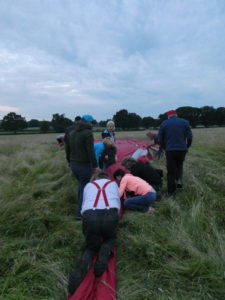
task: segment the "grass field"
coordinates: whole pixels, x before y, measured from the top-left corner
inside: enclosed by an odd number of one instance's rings
[[[163,195],[161,201],[157,201],[155,212],[151,215],[136,213],[125,214],[120,223],[118,239],[117,275],[118,281],[118,300],[225,300],[225,132],[225,128],[193,129],[194,141],[185,161],[185,189],[178,194],[175,200],[167,200]],[[75,220],[75,197],[76,183],[71,175],[65,159],[64,149],[56,146],[56,134],[45,134],[41,135],[28,135],[0,136],[0,300],[65,300],[67,292],[67,277],[77,258],[81,253],[84,241],[81,231],[81,223]],[[144,132],[119,132],[116,138],[135,138],[146,139]],[[165,175],[165,158],[152,164],[163,169]],[[100,138],[100,133],[96,133],[96,138]],[[166,187],[164,183],[164,194]]]

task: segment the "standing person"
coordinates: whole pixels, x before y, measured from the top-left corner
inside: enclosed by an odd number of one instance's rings
[[[98,170],[97,163],[95,155],[94,146],[94,140],[92,130],[92,123],[94,120],[91,115],[84,115],[79,123],[75,127],[75,129],[70,132],[69,136],[69,140],[67,152],[67,156],[69,157],[69,165],[73,174],[77,179],[79,184],[78,193],[78,218],[80,215],[81,208],[83,196],[83,191],[85,186],[89,181],[93,173]]]
[[[107,128],[102,132],[102,139],[104,139],[106,137],[110,137],[114,140],[112,141],[115,141],[115,123],[111,120],[109,120],[106,125]]]
[[[69,136],[70,132],[72,132],[75,128],[77,124],[81,121],[81,117],[80,116],[76,116],[74,120],[74,123],[70,126],[66,128],[64,136],[65,149],[66,153],[66,158],[69,163]]]
[[[183,182],[182,183],[183,169],[183,163],[188,149],[191,145],[192,141],[192,133],[189,122],[182,118],[178,118],[175,110],[171,110],[166,113],[168,118],[167,120],[163,121],[160,127],[158,136],[160,147],[165,150],[166,155],[167,173],[167,190],[168,196],[175,196],[176,188],[182,188]]]
[[[70,294],[73,294],[83,280],[85,276],[92,264],[92,258],[99,252],[98,258],[94,266],[94,273],[96,277],[100,277],[106,270],[108,266],[108,259],[113,256],[119,220],[120,200],[118,186],[115,181],[111,181],[104,172],[98,172],[85,187],[81,213],[82,215],[82,226],[83,232],[86,242],[85,250],[80,260],[78,260],[77,264],[69,279],[69,290]]]
[[[144,180],[131,174],[126,174],[124,170],[120,169],[118,169],[118,170],[114,172],[114,177],[119,184],[119,191],[120,197],[123,197],[125,199],[124,204],[125,208],[137,210],[142,212],[149,213],[153,211],[153,208],[150,206],[155,202],[156,198],[156,193],[153,187]],[[133,194],[128,198],[126,194]]]

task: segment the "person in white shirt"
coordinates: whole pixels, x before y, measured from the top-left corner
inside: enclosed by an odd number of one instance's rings
[[[106,270],[108,266],[108,259],[113,256],[119,220],[120,202],[119,189],[117,184],[115,181],[111,181],[104,172],[98,172],[91,180],[84,188],[83,199],[81,211],[82,219],[82,228],[86,243],[85,251],[78,263],[73,273],[71,273],[69,280],[69,291],[71,295],[81,283],[92,264],[93,257],[98,253],[98,258],[94,267],[94,272],[96,277],[100,277]]]

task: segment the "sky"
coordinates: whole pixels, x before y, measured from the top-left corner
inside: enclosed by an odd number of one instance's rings
[[[16,112],[27,119],[51,120],[54,113],[62,114],[71,119],[78,115],[91,114],[97,121],[111,119],[118,110],[125,109],[142,117],[150,116],[156,118],[162,113],[183,106],[201,107],[208,105],[215,108],[225,106],[225,0],[33,0],[0,0],[0,120],[9,112]]]

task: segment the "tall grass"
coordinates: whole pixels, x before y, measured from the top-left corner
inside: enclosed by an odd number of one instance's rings
[[[158,300],[225,299],[225,166],[225,128],[194,130],[194,142],[186,158],[184,179],[185,187],[174,200],[164,198],[156,203],[156,211],[151,215],[136,213],[125,214],[120,223],[117,246],[118,250],[117,260],[118,300],[134,300],[154,299]],[[82,250],[84,241],[81,231],[81,223],[75,219],[76,199],[76,182],[72,177],[66,162],[63,148],[55,146],[55,134],[42,135],[0,136],[0,300],[65,300],[68,274]],[[145,132],[119,132],[117,138],[146,138]],[[152,164],[165,170],[165,158]],[[100,134],[96,132],[96,138],[100,138]]]

